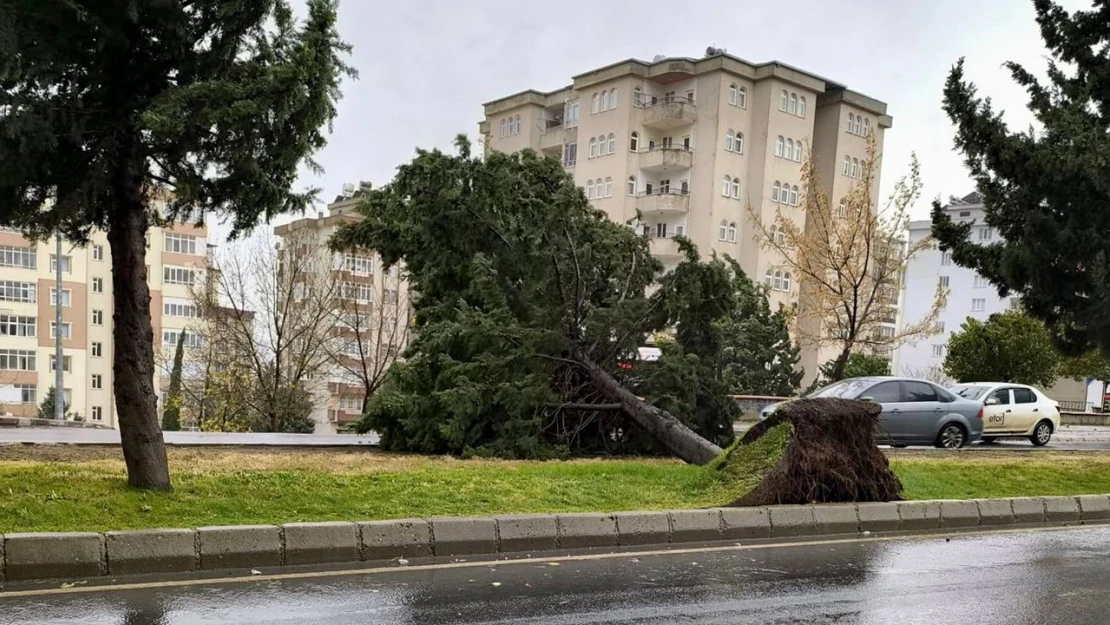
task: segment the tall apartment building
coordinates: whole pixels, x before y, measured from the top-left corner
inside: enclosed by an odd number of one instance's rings
[[[55,347],[55,241],[32,243],[12,228],[0,228],[0,411],[30,417],[54,383]],[[80,248],[64,241],[61,259],[63,284],[61,293],[64,383],[63,392],[70,409],[90,422],[117,428],[112,381],[113,344],[112,261],[105,233],[95,232],[89,245]],[[189,330],[197,315],[192,293],[194,285],[201,285],[207,264],[207,229],[190,223],[177,223],[165,228],[150,228],[146,258],[156,356],[169,351],[170,357],[183,330],[187,346],[199,340],[199,335]],[[161,396],[166,386],[166,379],[154,381]],[[161,211],[165,202],[156,201],[156,208]]]
[[[511,152],[529,148],[560,159],[595,205],[619,223],[633,222],[650,239],[651,252],[669,268],[680,260],[674,236],[685,235],[705,254],[715,252],[733,256],[753,279],[762,279],[772,290],[772,306],[799,302],[799,285],[776,253],[761,248],[756,239],[757,226],[748,216],[749,203],[769,228],[777,209],[797,223],[805,222],[799,190],[802,161],[812,152],[822,186],[834,203],[844,196],[860,173],[860,161],[866,157],[866,136],[873,131],[879,149],[892,122],[885,104],[824,78],[775,61],[756,65],[712,48],[704,58],[658,57],[651,62],[630,59],[574,76],[569,86],[548,92],[529,90],[487,102],[480,128],[487,149]],[[831,355],[830,350],[803,346],[802,363],[809,380]]]
[[[362,218],[355,210],[362,198],[362,190],[346,184],[343,193],[330,204],[326,215],[322,212],[315,217],[299,219],[273,229],[283,246],[298,245],[315,256],[309,265],[316,270],[330,272],[329,279],[335,280],[334,320],[328,336],[330,360],[323,376],[314,376],[312,420],[316,423],[315,433],[334,433],[360,418],[365,396],[364,380],[382,376],[406,346],[411,316],[407,283],[399,265],[386,270],[377,254],[368,250],[351,253],[332,253],[326,249],[327,241],[341,224],[358,222]]]

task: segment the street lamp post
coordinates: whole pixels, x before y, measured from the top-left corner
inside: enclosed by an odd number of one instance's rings
[[[63,328],[62,313],[62,300],[63,294],[62,285],[62,238],[59,230],[56,235],[55,270],[55,332],[55,401],[54,405],[55,419],[59,421],[64,420],[65,401],[63,385],[63,355],[62,332]]]

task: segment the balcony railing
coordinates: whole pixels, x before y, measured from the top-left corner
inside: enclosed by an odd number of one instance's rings
[[[692,166],[693,148],[682,144],[655,144],[640,153],[640,168],[645,171],[654,172],[665,172],[680,169],[688,169]]]
[[[643,116],[642,123],[645,128],[668,129],[693,124],[696,116],[695,103],[685,98],[674,97],[659,100],[653,103],[648,103],[639,105],[643,110]]]
[[[639,194],[637,204],[642,214],[686,214],[689,209],[689,191],[681,188],[654,188],[651,193],[644,192]]]

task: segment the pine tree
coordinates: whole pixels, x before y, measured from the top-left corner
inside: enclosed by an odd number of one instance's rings
[[[183,330],[178,337],[168,390],[163,411],[162,426],[162,431],[180,431],[180,416],[182,401],[182,376],[185,335]]]
[[[0,6],[0,188],[0,222],[41,239],[57,231],[76,243],[86,242],[94,229],[107,231],[113,272],[113,380],[122,444],[130,486],[168,490],[170,482],[152,382],[154,374],[153,338],[145,258],[147,229],[164,220],[199,220],[209,214],[227,216],[234,236],[279,213],[304,210],[315,194],[290,191],[301,166],[316,167],[309,157],[326,143],[321,130],[335,117],[340,80],[349,71],[341,57],[349,48],[337,37],[335,0],[307,0],[307,20],[298,25],[286,0],[194,0],[187,2],[121,0],[58,2],[9,0]],[[165,199],[165,215],[159,215],[151,201]]]
[[[984,202],[984,222],[1001,234],[1001,240],[984,246],[970,240],[972,223],[953,223],[937,201],[933,209],[933,232],[942,250],[951,250],[954,263],[977,271],[997,287],[1000,295],[1020,294],[1025,312],[1044,322],[1057,345],[1070,355],[1079,355],[1095,347],[1110,352],[1110,193],[1106,192],[1110,173],[1110,3],[1099,1],[1092,10],[1068,13],[1048,0],[1034,1],[1042,37],[1051,55],[1046,83],[1017,63],[1006,64],[1014,80],[1029,93],[1029,107],[1041,129],[1011,131],[988,99],[979,97],[975,86],[965,80],[963,59],[951,70],[944,89],[943,108],[956,126],[955,146],[963,153]]]
[[[48,390],[43,400],[39,405],[37,417],[41,419],[55,419],[55,404],[57,400],[57,395],[55,387],[51,386]],[[67,419],[72,416],[69,410],[70,407],[68,403],[63,405],[63,418]]]

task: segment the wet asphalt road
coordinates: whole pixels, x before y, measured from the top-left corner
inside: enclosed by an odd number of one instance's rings
[[[604,559],[563,561],[556,567],[545,561],[430,570],[403,570],[347,576],[154,589],[101,591],[93,593],[0,599],[0,623],[77,625],[324,624],[328,625],[473,624],[586,625],[608,623],[646,625],[823,624],[982,624],[1033,625],[1063,623],[1070,625],[1103,624],[1110,618],[1110,527],[1059,531],[1039,531],[962,537],[804,545],[660,555],[625,555]]]

